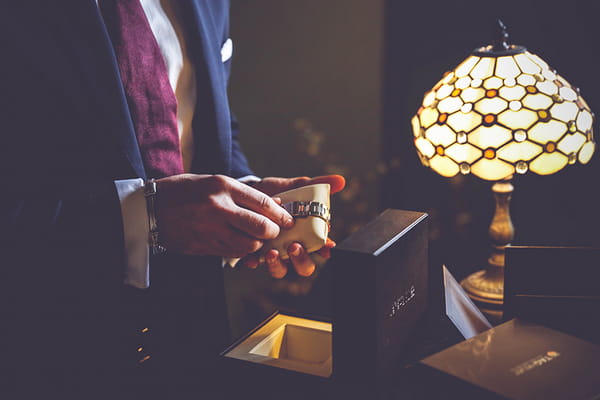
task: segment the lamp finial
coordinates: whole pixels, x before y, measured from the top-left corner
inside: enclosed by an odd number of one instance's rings
[[[510,47],[507,43],[508,38],[509,36],[508,34],[506,25],[501,21],[503,20],[498,19],[498,24],[500,28],[500,36],[498,40],[494,45],[494,50],[497,51],[504,51],[509,49]]]

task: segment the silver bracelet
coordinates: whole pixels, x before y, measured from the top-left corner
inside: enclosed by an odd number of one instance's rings
[[[328,223],[330,222],[330,212],[328,208],[322,203],[315,201],[296,201],[283,204],[284,209],[291,215],[296,218],[302,218],[311,216],[323,219],[325,221]]]
[[[149,243],[151,254],[156,255],[166,252],[166,248],[159,243],[159,233],[157,220],[155,206],[155,199],[157,195],[157,186],[154,179],[149,179],[144,186],[144,197],[146,198],[149,227]]]

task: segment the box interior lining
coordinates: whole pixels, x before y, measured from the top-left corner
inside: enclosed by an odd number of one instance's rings
[[[329,377],[332,373],[332,324],[325,322],[290,316],[283,314],[277,314],[272,319],[225,354],[225,356],[242,360],[324,377]]]

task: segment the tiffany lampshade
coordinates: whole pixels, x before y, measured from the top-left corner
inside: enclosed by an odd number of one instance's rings
[[[501,38],[496,44],[478,48],[452,71],[447,73],[424,97],[422,105],[412,120],[415,147],[422,163],[444,177],[451,177],[460,174],[473,174],[482,179],[495,182],[492,187],[496,200],[496,211],[489,229],[493,250],[485,270],[476,272],[463,280],[462,285],[474,300],[490,310],[500,309],[503,301],[503,283],[504,249],[513,239],[514,233],[508,206],[513,187],[510,182],[513,175],[531,172],[541,175],[550,175],[575,162],[587,164],[595,150],[592,127],[594,115],[578,91],[544,61],[521,46],[508,45],[505,26],[499,21],[502,30]]]

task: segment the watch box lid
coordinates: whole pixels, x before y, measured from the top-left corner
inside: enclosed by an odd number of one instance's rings
[[[537,400],[568,399],[572,400],[597,399],[600,394],[600,346],[537,324],[518,319],[514,319],[424,359],[421,363],[464,381],[510,399]]]
[[[427,217],[427,214],[422,212],[391,209],[387,209],[376,218],[354,233],[336,246],[336,251],[345,250],[349,250],[354,252],[370,254],[377,256],[383,252],[396,241]]]

